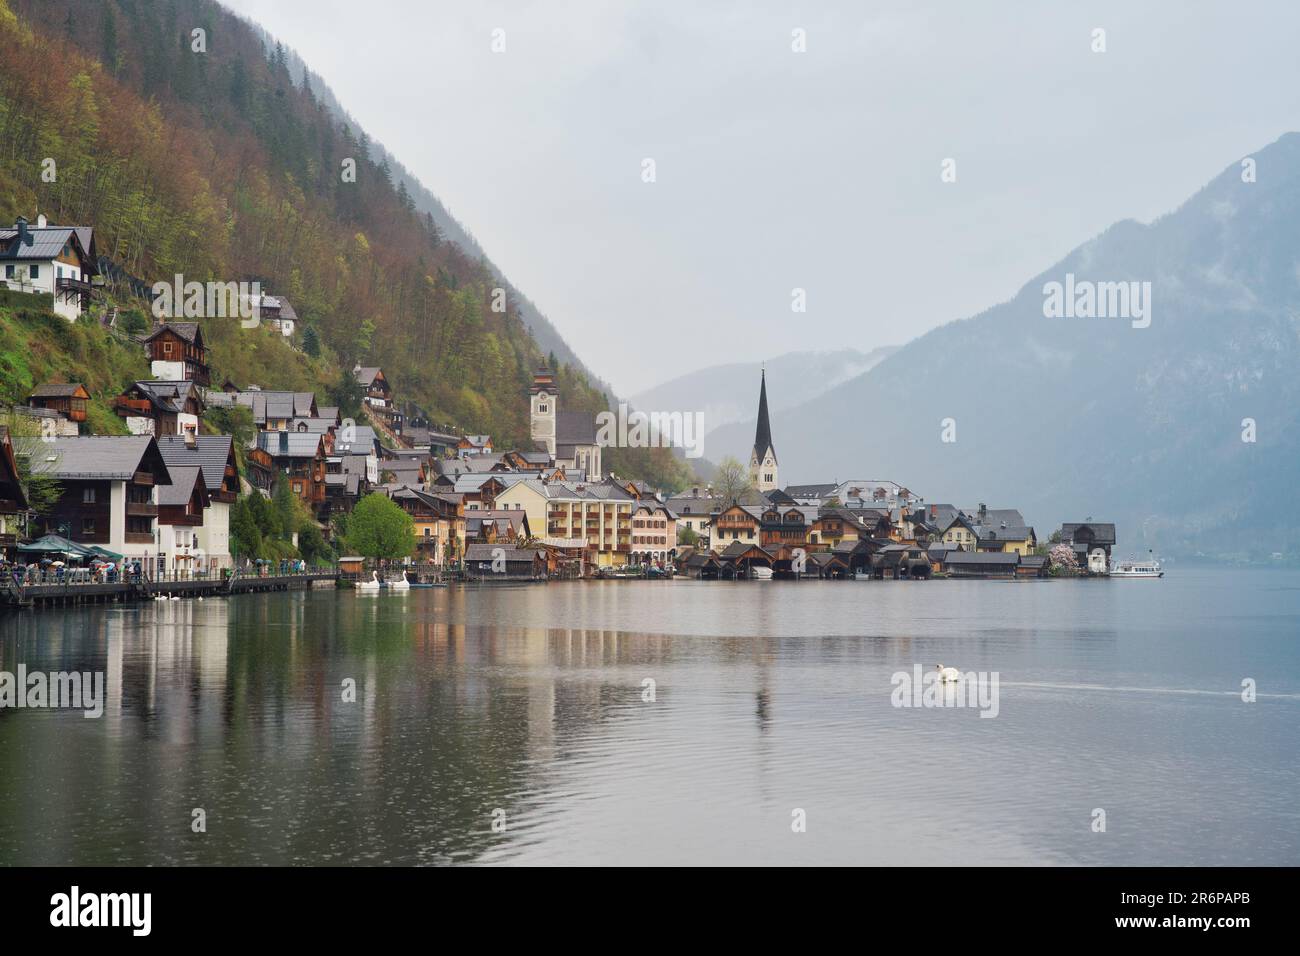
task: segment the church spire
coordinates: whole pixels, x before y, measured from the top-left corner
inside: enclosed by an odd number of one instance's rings
[[[754,446],[754,456],[761,462],[771,448],[774,456],[774,449],[772,441],[765,382],[765,369],[763,369],[761,382],[757,425]]]

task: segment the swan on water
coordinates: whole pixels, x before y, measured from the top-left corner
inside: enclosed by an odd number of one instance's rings
[[[356,589],[362,591],[378,591],[380,587],[380,583],[377,576],[377,572],[372,570],[372,579],[368,581],[359,580],[356,584]]]
[[[389,589],[402,591],[410,589],[410,584],[406,577],[406,571],[403,569],[398,580],[394,582],[390,581],[388,584]]]

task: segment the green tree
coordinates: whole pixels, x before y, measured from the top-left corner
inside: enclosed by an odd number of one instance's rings
[[[385,495],[372,492],[356,504],[348,521],[347,549],[359,555],[389,560],[407,557],[415,550],[415,538],[412,517]]]
[[[254,491],[252,495],[240,498],[231,510],[230,521],[230,536],[232,551],[237,557],[250,558],[259,556],[262,550],[262,534],[249,506],[252,498],[261,498],[260,492]]]
[[[321,344],[319,334],[314,325],[307,325],[303,333],[303,338],[302,342],[303,350],[306,354],[314,358],[319,357],[321,349]]]
[[[48,461],[50,446],[40,438],[40,426],[35,419],[10,411],[4,417],[2,423],[10,437],[17,467],[19,484],[27,501],[29,512],[38,515],[48,514],[57,503],[62,494],[62,484],[52,475],[55,464]]]

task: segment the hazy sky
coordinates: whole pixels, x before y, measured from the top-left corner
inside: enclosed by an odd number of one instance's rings
[[[1242,2],[926,2],[704,3],[663,0],[455,0],[222,0],[294,47],[354,116],[438,196],[595,371],[625,395],[697,367],[806,349],[894,344],[1010,297],[1026,280],[1119,218],[1148,220],[1174,208],[1222,168],[1300,125],[1300,2]],[[791,289],[807,289],[807,313],[791,313]],[[940,181],[945,158],[956,159],[956,183]],[[794,29],[806,30],[806,53],[791,51]],[[656,162],[657,182],[641,181],[645,157]],[[1092,52],[1095,28],[1105,29],[1106,53]],[[505,31],[505,53],[490,49],[497,28]]]

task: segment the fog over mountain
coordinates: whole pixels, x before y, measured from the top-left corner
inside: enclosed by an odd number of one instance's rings
[[[773,413],[773,429],[783,483],[864,477],[897,479],[935,502],[1020,508],[1044,536],[1064,520],[1114,520],[1120,524],[1121,551],[1155,548],[1167,554],[1268,559],[1271,552],[1295,553],[1300,542],[1294,471],[1300,451],[1300,134],[1290,133],[1251,156],[1253,171],[1235,162],[1175,211],[1147,225],[1125,219],[1027,282],[1013,299],[919,337],[868,372],[802,405]],[[1077,289],[1087,282],[1151,282],[1150,326],[1131,318],[1046,318],[1044,286],[1070,274]],[[709,455],[748,454],[754,429],[752,418],[711,435]],[[774,403],[794,384],[769,373],[767,390]],[[956,441],[942,441],[945,419],[952,419]]]

